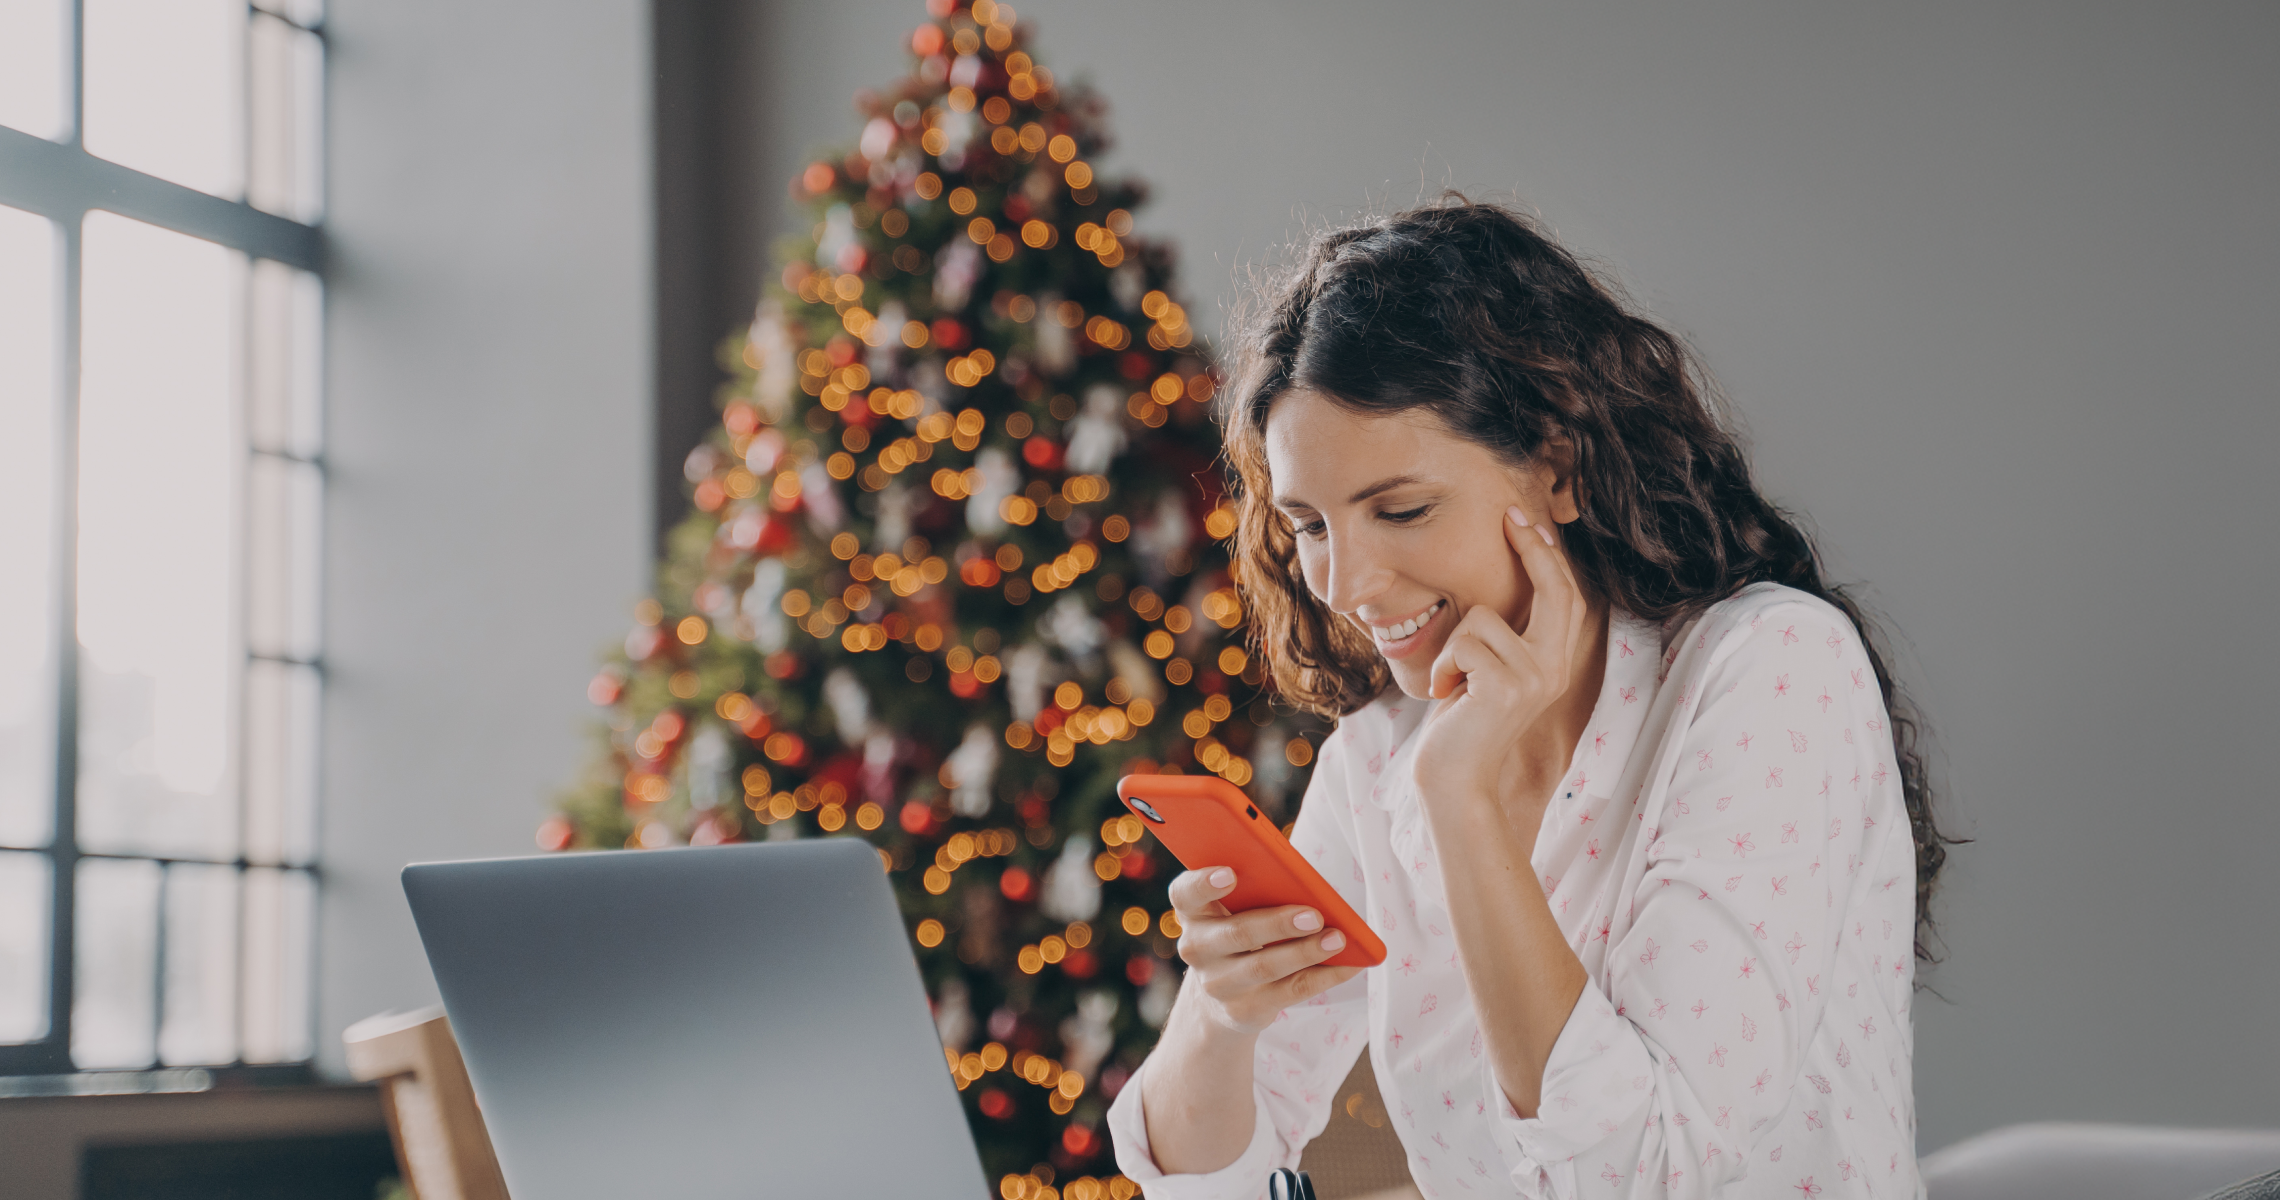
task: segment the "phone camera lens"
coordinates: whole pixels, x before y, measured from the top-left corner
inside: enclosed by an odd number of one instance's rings
[[[1246,810],[1249,818],[1254,820],[1258,818],[1259,814],[1255,807],[1247,806]]]
[[[1164,818],[1145,800],[1134,797],[1128,801],[1132,808],[1142,816],[1155,823],[1164,824]]]

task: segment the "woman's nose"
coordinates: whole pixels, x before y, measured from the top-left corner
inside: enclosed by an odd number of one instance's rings
[[[1351,613],[1384,591],[1393,578],[1393,573],[1360,547],[1351,545],[1342,548],[1334,545],[1326,549],[1322,565],[1325,586],[1317,594],[1334,612]]]

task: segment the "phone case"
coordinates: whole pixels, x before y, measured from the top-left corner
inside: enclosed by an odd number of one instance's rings
[[[1328,926],[1344,932],[1348,944],[1324,965],[1374,966],[1385,961],[1385,945],[1341,895],[1287,840],[1238,788],[1214,776],[1132,775],[1119,780],[1118,796],[1183,865],[1190,869],[1226,866],[1237,872],[1236,889],[1220,902],[1231,912],[1293,904],[1311,905],[1322,914]],[[1153,816],[1134,803],[1136,799],[1155,811]]]

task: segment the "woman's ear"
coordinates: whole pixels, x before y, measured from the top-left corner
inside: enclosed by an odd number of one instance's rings
[[[1536,456],[1537,481],[1545,490],[1546,506],[1552,519],[1559,524],[1571,523],[1579,519],[1580,511],[1577,500],[1574,445],[1564,436],[1554,435],[1546,440]]]

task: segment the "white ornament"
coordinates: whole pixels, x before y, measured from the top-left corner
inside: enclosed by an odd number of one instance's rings
[[[1005,676],[1008,687],[1008,697],[1014,713],[1023,719],[1028,719],[1044,707],[1050,661],[1043,648],[1031,643],[1024,643],[1005,656]]]
[[[1065,842],[1062,852],[1046,870],[1042,883],[1039,908],[1043,914],[1057,922],[1089,921],[1098,915],[1101,903],[1101,882],[1093,865],[1092,842],[1088,836],[1074,834]]]
[[[1177,998],[1178,982],[1169,964],[1159,963],[1147,986],[1136,1003],[1136,1010],[1144,1022],[1154,1028],[1162,1028]]]
[[[723,776],[729,763],[729,748],[719,726],[708,723],[702,726],[691,742],[688,760],[688,784],[691,806],[698,810],[708,810],[720,804]]]
[[[911,534],[911,517],[914,504],[911,488],[896,484],[878,495],[873,545],[880,550],[899,550]]]
[[[1065,1067],[1089,1079],[1114,1046],[1113,1019],[1119,1006],[1115,995],[1104,989],[1092,989],[1079,996],[1076,1014],[1064,1020],[1060,1025]]]
[[[1146,285],[1145,272],[1137,259],[1128,259],[1124,264],[1113,271],[1110,285],[1112,294],[1120,306],[1128,311],[1139,311],[1143,302]]]
[[[1070,471],[1085,474],[1100,474],[1105,472],[1116,455],[1124,450],[1127,440],[1123,425],[1123,400],[1116,388],[1106,384],[1096,384],[1087,390],[1083,410],[1072,423],[1065,460]]]
[[[773,298],[762,303],[748,335],[760,362],[752,400],[766,423],[774,424],[787,414],[796,381],[795,361],[796,349],[791,343],[784,323],[781,304]]]
[[[1187,506],[1176,491],[1167,490],[1158,496],[1154,511],[1142,519],[1132,537],[1133,549],[1148,570],[1160,576],[1166,560],[1172,555],[1188,548],[1194,538],[1194,528]]]
[[[889,117],[874,117],[865,127],[859,142],[859,149],[865,158],[872,160],[884,159],[894,147],[898,134],[897,126]]]
[[[966,520],[969,528],[978,535],[993,536],[1002,533],[1006,526],[1000,512],[1001,503],[1021,489],[1021,473],[1003,448],[993,445],[983,449],[977,457],[975,468],[980,476],[978,485],[966,504]]]
[[[908,377],[912,387],[920,393],[922,398],[922,415],[945,410],[952,386],[946,376],[944,361],[938,356],[928,356],[912,364]]]
[[[713,474],[720,465],[719,452],[709,443],[700,445],[691,450],[684,460],[684,476],[690,483],[701,483]]]
[[[845,511],[832,479],[822,462],[811,462],[799,471],[802,498],[811,523],[819,532],[828,533],[836,530],[844,523]]]
[[[938,256],[935,269],[934,294],[938,309],[954,311],[963,308],[981,269],[980,249],[969,240],[962,237]]]
[[[841,262],[847,251],[860,248],[851,207],[844,203],[833,205],[826,211],[823,234],[818,240],[815,258],[818,265],[830,268],[841,268]]]
[[[1040,632],[1062,649],[1070,660],[1088,667],[1097,666],[1097,656],[1105,639],[1105,628],[1086,603],[1073,592],[1063,594],[1040,624]]]
[[[778,602],[786,580],[786,571],[780,559],[769,558],[760,562],[755,569],[753,583],[746,589],[741,606],[742,612],[752,623],[755,633],[755,642],[765,654],[782,650],[788,641],[789,624]]]
[[[822,685],[824,698],[833,715],[840,739],[844,744],[853,745],[868,737],[872,723],[870,698],[862,685],[846,667],[839,667],[830,672]]]
[[[894,792],[892,770],[897,754],[896,740],[891,733],[881,730],[874,732],[866,739],[860,780],[866,799],[884,805],[890,802]]]
[[[786,440],[780,432],[773,428],[764,428],[755,434],[748,444],[744,460],[747,469],[757,476],[767,476],[775,471],[787,446]]]
[[[941,1044],[947,1048],[963,1053],[974,1033],[975,1021],[972,1012],[970,991],[960,977],[953,976],[942,984],[936,996],[934,1020]]]
[[[1037,314],[1033,321],[1036,360],[1043,373],[1050,376],[1065,376],[1074,366],[1076,349],[1073,335],[1059,320],[1056,313],[1061,297],[1047,293],[1036,298]]]
[[[1115,676],[1124,682],[1134,698],[1144,698],[1152,705],[1161,705],[1165,695],[1164,681],[1158,668],[1129,642],[1118,641],[1110,644],[1107,649],[1109,664]]]
[[[945,765],[956,784],[949,803],[954,815],[979,819],[987,814],[992,804],[991,790],[999,754],[997,737],[989,727],[978,723],[969,727],[957,749],[948,758]]]
[[[1285,798],[1294,771],[1284,751],[1291,735],[1289,730],[1277,723],[1262,731],[1257,738],[1250,761],[1253,767],[1255,790],[1278,810]]]
[[[866,366],[875,380],[883,385],[893,372],[902,348],[901,331],[909,319],[907,308],[899,301],[889,301],[881,307],[879,314],[864,339],[870,348],[866,356]]]

